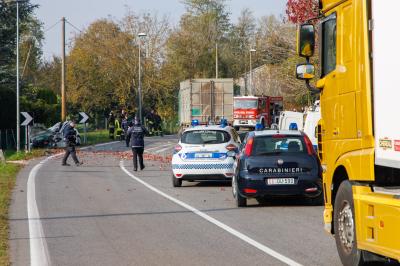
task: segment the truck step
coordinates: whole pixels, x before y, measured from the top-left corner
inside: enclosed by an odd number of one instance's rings
[[[395,199],[400,199],[400,188],[399,186],[391,187],[382,187],[374,186],[373,189],[374,192],[379,193],[390,195],[393,195]]]

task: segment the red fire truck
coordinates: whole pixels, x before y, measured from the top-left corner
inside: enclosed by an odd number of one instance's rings
[[[278,124],[279,117],[279,113],[283,110],[283,97],[259,96],[235,96],[234,99],[234,120],[233,125],[238,131],[240,127],[255,128],[256,124],[259,123],[263,124],[265,127],[269,127],[274,123]]]

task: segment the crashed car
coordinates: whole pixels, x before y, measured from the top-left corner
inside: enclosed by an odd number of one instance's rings
[[[31,135],[30,142],[31,148],[46,148],[65,147],[65,143],[63,140],[63,133],[62,133],[65,128],[71,121],[66,121],[64,122],[58,122],[48,129],[44,128],[40,128],[43,130],[38,130],[39,127],[33,129],[34,133]],[[75,127],[75,131],[77,132],[77,145],[79,146],[81,143],[81,138],[79,132]]]

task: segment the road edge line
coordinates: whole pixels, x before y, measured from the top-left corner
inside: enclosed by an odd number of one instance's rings
[[[126,169],[122,160],[120,162],[120,168],[129,176],[136,181],[140,183],[149,189],[156,193],[190,211],[224,230],[249,244],[258,249],[280,261],[288,265],[295,266],[300,266],[302,265],[289,258],[281,254],[262,244],[238,231],[227,225],[219,221],[205,213],[165,193],[132,174]]]
[[[39,213],[36,200],[36,188],[35,183],[36,175],[42,166],[48,161],[52,159],[61,155],[62,154],[56,154],[45,159],[41,161],[36,165],[32,168],[29,174],[27,184],[27,207],[28,221],[29,233],[30,255],[30,261],[32,266],[44,266],[51,265],[47,244],[40,219]]]

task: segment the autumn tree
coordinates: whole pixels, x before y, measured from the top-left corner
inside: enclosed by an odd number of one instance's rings
[[[249,71],[249,54],[251,48],[255,48],[256,26],[256,21],[251,10],[247,9],[243,9],[241,13],[237,23],[231,26],[227,36],[228,40],[222,50],[221,57],[221,68],[224,68],[224,72],[226,73],[226,77],[238,78],[246,72]]]
[[[293,23],[298,24],[302,23],[312,18],[314,18],[318,16],[319,8],[319,4],[318,0],[288,0],[286,6],[286,12],[288,20]]]

